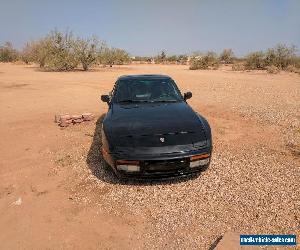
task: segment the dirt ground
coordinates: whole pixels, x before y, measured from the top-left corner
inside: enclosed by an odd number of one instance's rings
[[[277,75],[270,75],[264,72],[234,72],[227,69],[212,71],[190,71],[185,65],[132,65],[110,68],[98,68],[88,72],[42,72],[33,66],[0,64],[0,234],[0,249],[135,249],[144,248],[207,249],[226,232],[250,234],[265,233],[297,234],[299,240],[300,226],[300,155],[299,150],[300,122],[300,76],[293,73],[281,73]],[[198,177],[160,182],[137,182],[119,183],[102,163],[100,137],[101,120],[107,109],[106,104],[100,102],[100,95],[109,92],[118,76],[126,74],[158,73],[167,74],[174,78],[182,92],[192,91],[193,97],[188,103],[207,118],[212,128],[214,149],[211,167]],[[94,121],[61,129],[54,122],[54,115],[58,113],[80,114],[84,112],[92,112],[97,117]]]

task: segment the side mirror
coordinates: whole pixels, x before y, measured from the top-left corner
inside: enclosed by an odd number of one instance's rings
[[[192,93],[191,92],[187,92],[185,93],[184,94],[184,100],[190,99],[192,97]]]
[[[109,95],[101,95],[101,100],[104,102],[109,103],[110,100]]]

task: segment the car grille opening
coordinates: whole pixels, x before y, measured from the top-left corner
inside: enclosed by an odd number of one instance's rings
[[[154,161],[147,161],[143,162],[142,168],[144,172],[150,173],[161,172],[169,172],[182,170],[186,169],[189,165],[188,159],[180,159],[176,160],[172,160]]]

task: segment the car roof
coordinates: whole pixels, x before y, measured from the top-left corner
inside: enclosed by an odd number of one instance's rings
[[[119,77],[118,80],[135,79],[171,79],[171,77],[166,75],[158,74],[141,74],[139,75],[124,75]]]

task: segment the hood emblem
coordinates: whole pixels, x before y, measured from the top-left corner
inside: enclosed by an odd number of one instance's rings
[[[162,143],[165,141],[165,138],[161,137],[160,140]]]

